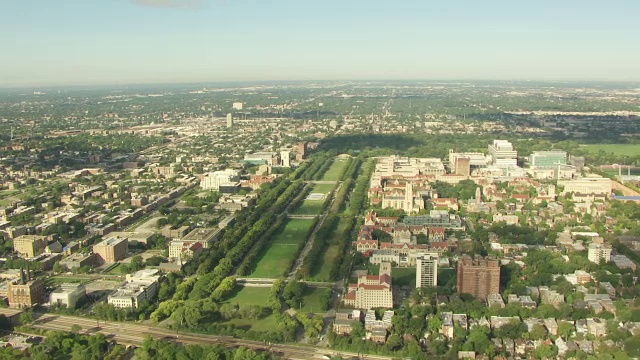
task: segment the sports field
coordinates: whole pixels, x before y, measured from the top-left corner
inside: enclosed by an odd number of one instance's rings
[[[262,255],[250,277],[259,278],[277,278],[285,275],[299,250],[300,246],[306,241],[306,237],[314,223],[314,220],[300,219],[289,219],[284,228],[274,236],[266,252]]]
[[[615,155],[622,155],[635,156],[640,155],[640,144],[590,144],[582,146],[590,152],[597,153],[601,150],[607,153],[612,153]]]
[[[326,172],[323,176],[321,180],[324,181],[337,181],[341,180],[340,177],[343,172],[348,165],[350,160],[344,159],[336,159],[331,166]]]

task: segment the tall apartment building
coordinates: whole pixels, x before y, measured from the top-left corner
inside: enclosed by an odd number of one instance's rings
[[[126,256],[128,245],[128,239],[125,237],[111,237],[93,246],[93,250],[95,254],[97,261],[103,263],[113,263],[125,258]]]
[[[593,262],[599,265],[602,260],[606,263],[611,261],[611,256],[612,248],[610,244],[606,244],[590,243],[588,250],[588,259]]]
[[[232,104],[232,108],[235,110],[243,110],[243,103],[241,102],[233,102]]]
[[[457,174],[466,176],[470,176],[471,170],[471,159],[468,157],[460,157],[456,158],[454,169],[454,173]]]
[[[529,159],[531,168],[554,168],[560,165],[567,165],[567,152],[563,151],[536,151],[531,154]]]
[[[18,253],[22,256],[29,258],[34,257],[39,254],[43,251],[46,245],[46,241],[44,236],[30,235],[23,235],[16,237],[13,241],[13,247],[14,251]]]
[[[477,299],[486,300],[490,294],[498,294],[500,290],[500,268],[499,261],[495,259],[483,258],[472,259],[466,256],[459,259],[458,263],[457,282],[457,293],[466,293],[474,295]]]
[[[297,160],[301,160],[306,159],[308,151],[308,143],[306,142],[300,142],[295,145],[295,151],[297,155]]]
[[[8,284],[7,291],[9,306],[12,308],[19,308],[30,307],[42,302],[44,291],[44,282],[39,279],[32,279],[29,270],[20,269],[20,279],[12,281]]]
[[[513,145],[509,141],[503,140],[494,140],[493,143],[488,146],[489,153],[492,159],[492,163],[497,167],[502,168],[513,167],[517,166],[517,151],[514,150]]]
[[[424,254],[416,258],[416,288],[427,287],[437,287],[438,271],[438,264],[439,258],[437,254]]]
[[[280,151],[280,160],[281,158],[280,165],[283,167],[290,167],[291,165],[291,152],[288,150],[284,150]]]
[[[226,117],[226,127],[228,128],[232,128],[233,126],[233,115],[232,113],[228,113]]]
[[[390,263],[381,263],[380,268],[379,275],[365,275],[358,277],[358,284],[349,284],[348,291],[343,300],[345,304],[361,309],[370,309],[379,307],[388,308],[393,308],[391,265]]]

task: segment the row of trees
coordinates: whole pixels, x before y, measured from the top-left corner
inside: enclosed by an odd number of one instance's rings
[[[148,337],[144,341],[141,347],[135,351],[135,357],[141,360],[172,360],[176,359],[195,360],[268,360],[273,358],[271,354],[266,352],[259,353],[253,350],[242,347],[238,348],[228,348],[221,345],[187,345],[177,344]]]

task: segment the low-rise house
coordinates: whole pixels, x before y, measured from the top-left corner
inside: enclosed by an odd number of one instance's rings
[[[552,305],[555,307],[559,307],[560,305],[564,304],[565,300],[564,295],[557,292],[558,291],[544,289],[546,290],[540,290],[540,295],[541,301],[543,304],[547,304]]]
[[[599,318],[590,318],[586,319],[588,331],[591,335],[598,337],[606,336],[607,332],[606,325],[606,321]]]
[[[499,294],[489,294],[487,300],[487,306],[490,307],[495,307],[504,308],[505,304],[501,295]]]
[[[333,323],[333,329],[336,334],[350,334],[352,330],[352,325],[356,322],[360,322],[362,314],[360,310],[346,309],[341,309],[336,311],[336,317]]]
[[[511,323],[514,322],[520,322],[520,318],[517,316],[509,317],[505,317],[491,316],[490,320],[491,326],[492,329],[496,329]]]
[[[587,325],[587,321],[583,319],[581,319],[575,321],[575,325],[576,333],[578,334],[587,335],[589,332]]]
[[[615,287],[613,287],[611,283],[607,282],[601,282],[600,285],[601,287],[605,289],[605,290],[609,295],[611,299],[615,299],[616,295],[616,291]]]
[[[558,336],[558,325],[557,321],[553,318],[548,318],[543,320],[544,325],[550,335],[557,336]]]
[[[386,341],[387,334],[387,330],[383,329],[375,329],[368,333],[368,339],[374,342],[384,344]]]
[[[555,345],[558,349],[558,355],[560,356],[564,356],[566,353],[568,349],[567,343],[560,337],[558,337],[555,342]]]
[[[441,334],[450,339],[452,339],[454,335],[454,330],[453,313],[451,312],[444,312],[441,314],[442,320],[442,327],[440,331]]]
[[[519,304],[524,307],[531,308],[536,308],[537,304],[531,297],[527,295],[523,295],[519,296],[514,294],[510,294],[508,298],[508,303],[515,303]]]

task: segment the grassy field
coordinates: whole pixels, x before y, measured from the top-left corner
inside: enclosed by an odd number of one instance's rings
[[[90,282],[90,280],[74,278],[74,277],[57,276],[53,276],[48,278],[45,280],[45,285],[48,286],[57,286],[64,283],[86,283]]]
[[[294,211],[293,210],[292,214],[297,215],[321,215],[323,208],[323,204],[325,200],[304,200],[302,204]]]
[[[348,161],[344,159],[336,159],[331,166],[323,176],[322,181],[337,181],[341,180],[340,177],[348,163]]]
[[[416,268],[411,267],[407,268],[392,268],[392,277],[393,285],[398,286],[415,286],[416,280],[415,281],[416,273]]]
[[[597,153],[601,150],[607,153],[612,153],[616,155],[624,155],[635,156],[640,155],[640,144],[589,144],[584,146],[588,151],[593,153]]]
[[[248,331],[249,330],[260,332],[271,332],[277,330],[277,323],[275,315],[270,315],[266,317],[258,320],[249,319],[235,318],[221,323],[219,324],[226,325],[235,325],[235,327],[243,329]]]
[[[249,287],[237,286],[234,292],[225,302],[231,304],[236,304],[240,307],[253,305],[264,306],[271,290],[271,287]],[[274,314],[258,320],[238,318],[230,319],[219,324],[234,325],[245,330],[262,331],[274,331],[277,325]]]
[[[290,219],[282,230],[275,235],[271,242],[270,246],[257,263],[255,271],[249,276],[259,278],[275,278],[285,275],[291,262],[297,254],[300,245],[306,241],[306,236],[314,222],[313,220],[299,219]]]
[[[323,294],[330,293],[333,291],[328,288],[307,287],[304,294],[303,299],[302,307],[300,310],[304,312],[317,313],[322,313],[326,312],[322,309],[321,300]]]
[[[311,192],[314,193],[321,193],[328,194],[334,189],[336,185],[334,184],[314,184]]]
[[[318,272],[311,277],[313,280],[320,281],[331,281],[330,276],[331,265],[338,256],[341,250],[338,245],[334,244],[330,244],[327,248],[324,254],[322,261],[320,262],[321,266]],[[349,226],[352,219],[348,218],[340,218],[336,232],[337,233],[343,232],[345,228]],[[332,239],[321,239],[316,237],[315,241],[329,241]]]
[[[304,200],[302,204],[296,209],[292,213],[296,215],[320,215],[322,211],[322,207],[326,199],[326,198],[319,200]],[[311,193],[323,193],[328,197],[331,191],[335,188],[335,184],[314,184]]]
[[[107,272],[106,273],[106,274],[115,275],[125,275],[129,273],[123,268],[123,264],[121,263],[117,264],[117,265]]]
[[[233,294],[224,302],[232,304],[236,304],[240,306],[256,305],[265,306],[267,297],[268,298],[271,288],[272,287],[252,287],[236,286]]]

